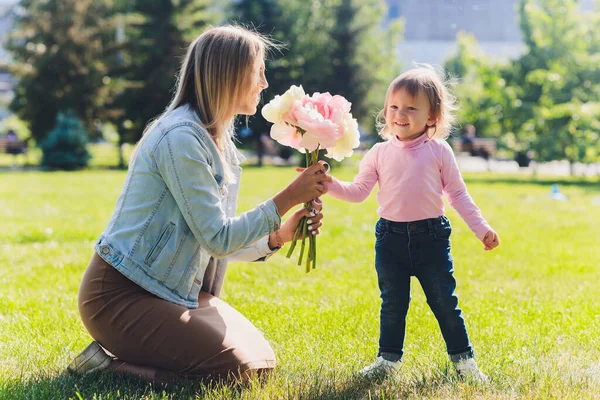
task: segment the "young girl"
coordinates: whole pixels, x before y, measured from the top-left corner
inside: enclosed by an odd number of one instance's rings
[[[362,202],[368,197],[377,182],[380,186],[377,195],[379,220],[376,225],[375,263],[381,295],[380,334],[378,355],[375,362],[361,371],[365,375],[388,373],[399,367],[402,358],[405,333],[405,322],[410,300],[410,278],[415,275],[420,282],[430,307],[439,323],[450,357],[460,376],[482,381],[488,379],[477,367],[455,291],[456,284],[450,246],[451,225],[444,213],[443,194],[485,246],[486,251],[499,246],[499,237],[482,216],[479,209],[468,193],[456,163],[452,150],[446,141],[453,120],[454,100],[440,77],[430,66],[422,66],[406,72],[395,79],[387,90],[384,108],[378,116],[380,135],[387,141],[374,145],[361,162],[359,172],[352,183],[333,180],[328,189],[331,196],[345,201]]]

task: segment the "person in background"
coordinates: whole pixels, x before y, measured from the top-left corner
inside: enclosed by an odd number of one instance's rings
[[[468,152],[471,156],[475,156],[476,154],[474,146],[474,139],[476,135],[476,128],[471,124],[467,124],[465,127],[465,131],[464,135],[460,138],[461,148],[461,152]]]

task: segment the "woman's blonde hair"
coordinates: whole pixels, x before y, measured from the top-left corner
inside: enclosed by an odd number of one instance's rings
[[[132,161],[145,136],[155,125],[160,118],[167,115],[177,108],[187,104],[198,114],[204,128],[209,132],[220,152],[222,161],[233,145],[232,139],[234,132],[233,128],[239,99],[248,93],[255,62],[259,57],[264,59],[270,48],[279,47],[268,38],[258,33],[239,26],[226,25],[207,29],[190,44],[178,74],[174,96],[164,112],[148,124],[132,156]],[[224,162],[227,177],[231,178],[228,163]]]
[[[421,93],[425,95],[429,103],[431,116],[436,120],[435,124],[427,128],[425,132],[431,138],[446,139],[450,134],[452,126],[455,120],[455,112],[457,108],[455,96],[450,92],[450,88],[454,83],[445,73],[442,68],[437,68],[427,64],[417,64],[416,67],[405,72],[393,80],[387,89],[384,107],[378,114],[376,118],[377,128],[380,136],[386,140],[390,138],[389,134],[386,129],[385,113],[387,109],[389,99],[393,93],[401,89],[405,90],[413,97]],[[429,133],[433,128],[433,134]]]

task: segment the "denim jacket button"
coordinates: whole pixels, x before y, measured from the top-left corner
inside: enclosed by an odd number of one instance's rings
[[[108,247],[106,247],[102,249],[102,253],[104,254],[108,254],[110,251]]]

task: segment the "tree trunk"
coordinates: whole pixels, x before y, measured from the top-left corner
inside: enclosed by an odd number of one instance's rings
[[[571,160],[569,160],[570,172],[570,176],[575,176],[575,162]]]
[[[123,153],[123,145],[121,142],[121,140],[119,140],[117,144],[118,154],[119,161],[118,162],[118,168],[121,169],[125,169],[125,165]]]

